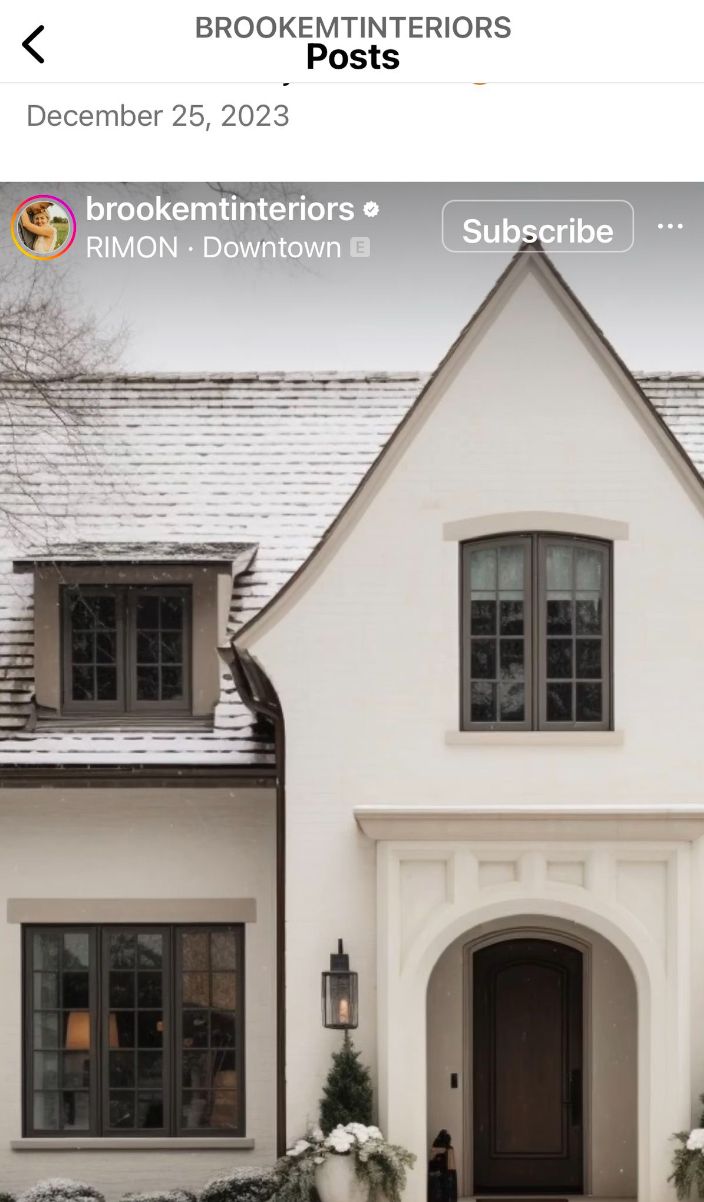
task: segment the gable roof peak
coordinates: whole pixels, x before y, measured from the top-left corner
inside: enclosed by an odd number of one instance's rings
[[[606,370],[610,370],[626,399],[641,416],[661,450],[700,509],[704,514],[704,481],[695,464],[628,367],[547,254],[540,239],[530,242],[525,241],[512,257],[482,302],[427,380],[413,404],[312,551],[279,591],[242,626],[235,637],[240,647],[249,648],[258,633],[277,620],[276,616],[303,582],[310,565],[323,553],[334,554],[333,544],[344,536],[341,532],[353,519],[361,498],[377,479],[380,467],[394,453],[400,454],[404,445],[412,436],[412,430],[456,357],[494,318],[497,305],[521,271],[533,271],[564,309],[566,317],[602,359]]]

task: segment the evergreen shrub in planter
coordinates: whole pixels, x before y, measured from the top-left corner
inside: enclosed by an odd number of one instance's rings
[[[342,1048],[333,1054],[331,1067],[328,1073],[320,1103],[320,1127],[326,1135],[336,1128],[353,1122],[370,1127],[372,1122],[373,1102],[373,1088],[369,1069],[361,1063],[361,1055],[355,1048],[349,1031],[345,1031]]]
[[[337,1126],[327,1137],[319,1127],[311,1131],[306,1138],[298,1141],[277,1163],[277,1184],[273,1202],[309,1202],[315,1188],[322,1202],[356,1202],[363,1199],[369,1202],[401,1202],[406,1183],[406,1170],[414,1164],[415,1156],[402,1147],[388,1143],[378,1128],[353,1122]]]
[[[699,1128],[678,1132],[674,1137],[680,1145],[673,1154],[673,1172],[668,1178],[675,1186],[678,1199],[689,1199],[696,1188],[696,1197],[704,1199],[704,1111],[702,1111]],[[704,1093],[699,1099],[704,1104]]]
[[[320,1124],[288,1150],[276,1165],[276,1189],[272,1202],[379,1202],[400,1202],[406,1183],[406,1171],[415,1162],[415,1156],[402,1147],[388,1143],[378,1128],[372,1125],[373,1090],[370,1072],[362,1062],[347,1030],[341,1048],[333,1056],[320,1104]]]

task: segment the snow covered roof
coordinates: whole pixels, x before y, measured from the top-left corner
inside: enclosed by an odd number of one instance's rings
[[[12,385],[13,429],[0,427],[0,449],[10,468],[0,488],[0,512],[7,518],[0,576],[0,764],[192,764],[264,768],[274,762],[270,740],[238,699],[229,666],[223,659],[220,696],[212,727],[161,724],[149,730],[133,724],[79,727],[63,719],[35,722],[31,575],[12,571],[12,565],[61,558],[168,562],[233,560],[234,578],[228,631],[233,634],[274,596],[311,553],[410,407],[428,378],[421,373],[351,373],[111,376],[83,379],[52,388],[50,398],[25,384]],[[636,379],[700,472],[704,474],[704,374],[636,375]]]
[[[701,476],[704,477],[704,373],[670,373],[642,374],[636,373],[635,377],[677,440],[687,453]]]
[[[200,563],[236,563],[244,552],[248,559],[256,548],[255,543],[209,542],[192,543],[174,542],[135,542],[98,540],[93,542],[55,543],[50,552],[44,547],[29,548],[14,560],[15,570],[30,570],[35,565],[45,564],[90,563],[109,564],[113,563],[154,565]]]
[[[81,379],[46,390],[0,380],[1,393],[12,397],[12,425],[4,423],[7,405],[0,412],[0,452],[7,469],[0,485],[0,512],[8,528],[0,552],[0,763],[180,763],[253,766],[273,763],[272,746],[236,695],[230,670],[223,656],[220,697],[211,730],[131,727],[88,728],[59,719],[37,722],[34,707],[34,648],[31,574],[11,570],[41,560],[118,559],[118,543],[133,561],[190,558],[221,558],[212,551],[227,540],[234,573],[229,629],[232,634],[270,599],[308,556],[415,399],[424,378],[414,373],[279,374],[116,376]],[[245,547],[249,549],[243,565],[235,551]]]

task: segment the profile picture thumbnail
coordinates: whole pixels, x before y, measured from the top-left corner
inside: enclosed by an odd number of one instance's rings
[[[69,249],[75,239],[76,221],[74,212],[64,200],[50,195],[35,195],[24,200],[17,207],[12,215],[11,228],[13,240],[18,249],[28,257],[38,260],[50,260],[59,257]]]

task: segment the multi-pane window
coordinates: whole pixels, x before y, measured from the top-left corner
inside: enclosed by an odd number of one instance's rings
[[[231,1116],[236,1114],[238,1081],[234,1053],[237,1043],[237,946],[230,932],[194,930],[181,931],[178,946],[178,965],[181,1011],[178,1036],[178,1055],[182,1090],[182,1125],[190,1130],[202,1127],[226,1128],[232,1125]]]
[[[26,995],[26,1046],[25,1131],[33,1135],[168,1135],[244,1134],[243,1023],[243,928],[239,925],[212,927],[49,927],[25,929]]]
[[[608,709],[609,667],[606,599],[608,578],[608,555],[604,546],[574,540],[568,543],[544,537],[540,544],[539,574],[543,586],[540,606],[541,622],[540,638],[545,650],[545,687],[541,691],[541,725],[581,725],[603,724]]]
[[[480,544],[465,550],[465,584],[469,605],[465,652],[469,674],[467,699],[471,724],[524,725],[529,707],[530,675],[530,594],[526,587],[530,572],[529,556],[530,540]]]
[[[27,952],[31,973],[26,984],[30,1000],[28,1037],[33,1050],[27,1078],[31,1098],[30,1125],[38,1131],[89,1131],[91,1126],[91,1099],[95,1086],[89,1049],[95,1044],[95,1017],[91,1012],[91,971],[93,956],[91,933],[87,930],[67,930],[63,932],[35,932],[28,936]]]
[[[611,715],[610,545],[580,538],[532,534],[462,544],[462,724],[464,729],[608,729]]]
[[[78,711],[82,710],[119,713],[188,708],[190,683],[190,593],[184,588],[158,588],[85,586],[65,588],[63,594],[64,624],[64,709]]]
[[[101,941],[102,961],[102,994],[106,996],[107,1006],[99,1002],[103,1072],[102,1093],[103,1111],[102,1132],[109,1134],[127,1130],[165,1132],[169,1125],[169,1100],[165,1095],[164,1046],[166,1033],[170,1028],[171,998],[169,988],[169,968],[170,950],[167,932],[160,930],[104,930]]]

